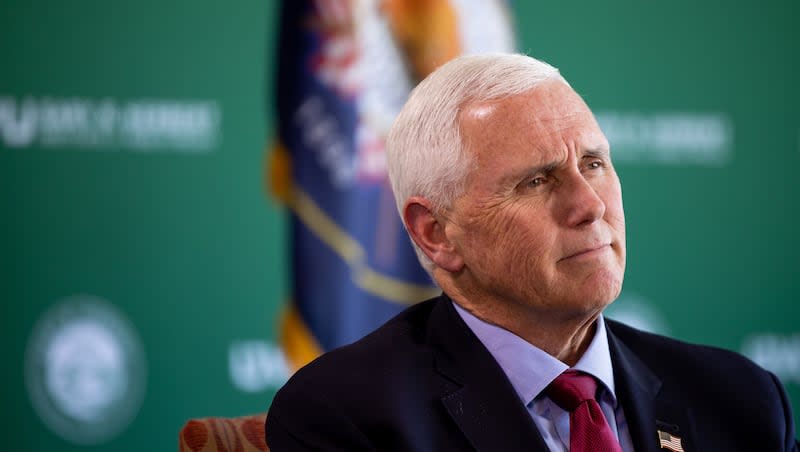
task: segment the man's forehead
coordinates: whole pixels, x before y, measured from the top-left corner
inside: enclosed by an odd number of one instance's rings
[[[587,111],[588,107],[580,96],[568,85],[562,81],[553,79],[544,81],[532,88],[522,92],[488,100],[469,100],[461,108],[462,117],[471,117],[477,119],[486,118],[499,110],[510,109],[531,108],[538,111],[536,116],[543,119],[552,114],[566,114],[579,111]]]
[[[546,142],[551,138],[556,139],[565,132],[574,136],[581,136],[589,141],[586,145],[595,148],[608,147],[607,143],[592,113],[584,102],[569,86],[557,81],[548,81],[529,91],[499,99],[471,103],[460,111],[460,128],[467,147],[480,143],[486,144],[490,142],[512,144],[516,141],[522,141],[518,144],[535,145],[529,141],[533,138]]]
[[[467,107],[464,111],[464,115],[468,115],[475,119],[485,119],[489,117],[495,110],[496,105],[497,101],[490,101],[486,102],[480,103],[475,103],[467,106]]]

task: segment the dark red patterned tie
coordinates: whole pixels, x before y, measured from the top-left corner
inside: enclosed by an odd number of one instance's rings
[[[622,452],[620,445],[608,424],[604,415],[595,398],[597,383],[591,375],[572,370],[567,370],[556,378],[546,389],[547,396],[560,407],[570,413],[570,452]]]

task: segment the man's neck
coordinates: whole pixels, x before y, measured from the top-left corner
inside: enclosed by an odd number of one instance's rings
[[[566,315],[558,312],[540,312],[527,306],[516,306],[510,303],[493,300],[476,300],[472,297],[466,297],[457,290],[450,291],[443,287],[444,291],[460,306],[479,319],[509,331],[570,366],[574,366],[587,349],[593,338],[596,330],[596,321],[601,312],[599,309],[593,312]]]

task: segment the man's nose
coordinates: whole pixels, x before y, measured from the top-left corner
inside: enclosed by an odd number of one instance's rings
[[[565,223],[571,227],[579,227],[586,224],[590,224],[602,218],[605,212],[606,207],[604,202],[593,185],[580,172],[576,171],[567,180],[561,187],[562,192],[562,196],[559,201],[562,205],[563,210],[562,212]]]

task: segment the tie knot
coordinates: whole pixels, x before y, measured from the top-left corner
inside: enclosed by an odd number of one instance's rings
[[[560,407],[565,410],[572,412],[583,402],[587,400],[594,400],[597,387],[595,379],[590,375],[573,370],[567,370],[556,378],[546,389],[547,396]]]

